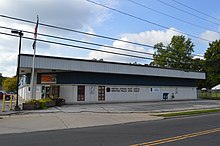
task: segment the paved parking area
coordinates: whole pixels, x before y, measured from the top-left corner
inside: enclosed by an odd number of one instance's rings
[[[10,114],[17,113],[24,113],[22,114],[29,113],[44,113],[59,112],[68,113],[72,112],[73,113],[86,112],[107,113],[138,113],[143,112],[147,113],[162,112],[183,111],[186,110],[203,109],[216,108],[220,108],[220,101],[218,100],[191,100],[187,101],[163,101],[149,102],[129,103],[120,103],[90,104],[81,104],[65,105],[61,107],[55,107],[44,110],[23,111],[15,112],[17,111],[9,111],[9,107],[7,104],[5,111],[7,112],[0,112],[0,115]]]
[[[57,111],[58,110],[65,112],[114,112],[144,112],[148,113],[157,112],[164,112],[179,111],[186,110],[201,109],[216,108],[220,108],[220,101],[216,100],[192,100],[188,101],[164,101],[150,102],[130,103],[121,103],[101,104],[97,104],[77,105],[66,105],[61,107],[57,107]]]

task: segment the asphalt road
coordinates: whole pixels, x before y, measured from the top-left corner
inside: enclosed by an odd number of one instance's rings
[[[0,145],[5,146],[71,146],[120,146],[144,144],[159,145],[183,146],[187,145],[194,146],[208,146],[206,145],[215,146],[220,146],[220,113],[212,114],[189,117],[176,118],[153,121],[124,124],[106,126],[102,126],[86,128],[80,128],[64,130],[59,130],[40,132],[13,134],[0,135]]]

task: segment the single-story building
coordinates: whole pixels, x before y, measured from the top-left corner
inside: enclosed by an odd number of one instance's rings
[[[197,99],[197,88],[195,82],[197,80],[205,79],[205,73],[201,72],[196,72],[173,69],[161,68],[143,65],[137,65],[124,63],[120,63],[100,61],[77,59],[56,57],[36,55],[35,61],[34,86],[33,90],[34,94],[33,98],[39,99],[49,97],[63,97],[66,101],[66,103],[79,103],[126,102],[155,101],[162,100],[168,98],[168,100],[176,100]],[[19,95],[26,100],[30,100],[30,80],[33,55],[25,54],[21,54],[20,59],[20,75],[22,75],[19,91]]]

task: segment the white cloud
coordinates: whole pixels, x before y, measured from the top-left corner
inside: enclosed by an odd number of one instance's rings
[[[154,45],[160,42],[163,42],[164,44],[168,44],[173,36],[176,35],[181,35],[180,32],[179,34],[175,28],[171,28],[164,31],[158,30],[153,30],[137,33],[139,34],[132,34],[128,33],[123,35],[122,36],[126,37],[128,40],[136,42],[145,44]]]
[[[137,33],[128,33],[121,35],[121,40],[123,40],[135,42],[153,46],[154,45],[160,42],[167,44],[171,41],[171,38],[175,35],[179,35],[181,34],[174,31],[172,30],[176,30],[175,28],[171,28],[164,31],[157,30],[153,30]],[[130,62],[149,63],[149,60],[138,59],[129,57],[125,57],[111,54],[100,52],[92,51],[94,52],[89,53],[88,58],[90,59],[94,58],[99,59],[103,58],[102,59],[110,61]],[[129,44],[124,42],[118,41],[114,41],[112,45],[113,47],[117,47],[124,48],[131,50],[140,51],[153,54],[154,51],[153,48],[142,47],[134,45]],[[152,55],[142,54],[141,54],[130,52],[112,49],[104,47],[101,47],[100,50],[116,52],[125,54],[129,54],[139,56],[150,58],[152,58]]]
[[[220,34],[219,33],[207,30],[206,31],[200,34],[200,37],[207,40],[214,41],[218,39],[220,39]],[[209,42],[205,41],[202,41],[202,42],[207,44]]]
[[[92,4],[84,0],[73,0],[69,1],[57,0],[39,0],[35,1],[23,0],[16,1],[12,0],[0,0],[0,12],[1,14],[28,20],[32,21],[36,21],[36,16],[39,15],[40,23],[44,23],[63,27],[85,31],[94,34],[93,25],[99,25],[108,19],[111,15],[108,10],[105,9]],[[3,73],[3,76],[14,76],[17,64],[18,44],[18,38],[7,36],[0,34],[0,49],[1,53],[0,60],[0,67],[1,65],[0,73]],[[7,19],[0,17],[0,26],[10,27],[14,28],[33,32],[34,30],[35,24],[30,24]],[[85,36],[82,36],[76,33],[45,27],[40,25],[38,29],[38,33],[44,33],[48,34],[57,35],[64,37],[74,36],[75,39],[85,39]],[[56,55],[62,51],[61,55],[65,53],[64,51],[56,50],[54,49],[54,45],[37,42],[37,47],[39,54]],[[22,39],[22,53],[33,53],[32,46],[33,41]],[[110,1],[106,0],[105,2],[111,5],[117,4],[116,1]],[[33,38],[33,34],[24,33],[24,36]],[[0,29],[1,32],[10,33],[10,30]],[[38,38],[43,39],[52,40],[43,36],[38,36]],[[67,51],[66,54],[73,54]],[[58,40],[53,39],[54,42]],[[56,48],[61,48],[60,46]]]
[[[142,59],[134,58],[124,56],[112,54],[101,52],[93,51],[89,53],[88,58],[91,59],[95,58],[98,59],[104,59],[106,61],[123,62],[138,62],[142,61]],[[146,50],[142,47],[131,45],[128,44],[123,42],[117,41],[115,41],[112,46],[115,47],[122,48],[130,50],[137,51],[152,53],[151,50]],[[146,57],[152,57],[148,55],[139,54],[141,53],[128,52],[123,50],[119,50],[107,47],[101,47],[100,50],[105,51],[111,52],[115,52],[128,55],[132,55]],[[125,40],[124,38],[123,40]]]
[[[193,59],[199,59],[204,60],[204,58],[203,54],[197,54],[197,56],[194,56]]]
[[[0,58],[0,73],[3,73],[3,76],[11,76],[15,75],[16,71],[15,70],[15,65],[17,62],[17,55],[14,53],[6,52],[8,53],[1,53],[0,56],[1,60]]]

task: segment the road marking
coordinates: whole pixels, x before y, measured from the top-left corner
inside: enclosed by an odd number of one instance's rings
[[[162,144],[171,142],[181,140],[188,138],[196,137],[199,136],[208,134],[218,132],[220,132],[220,128],[214,128],[216,129],[211,129],[198,132],[188,134],[177,136],[172,137],[163,139],[156,140],[148,142],[146,142],[138,144],[130,145],[133,146],[152,146]]]

